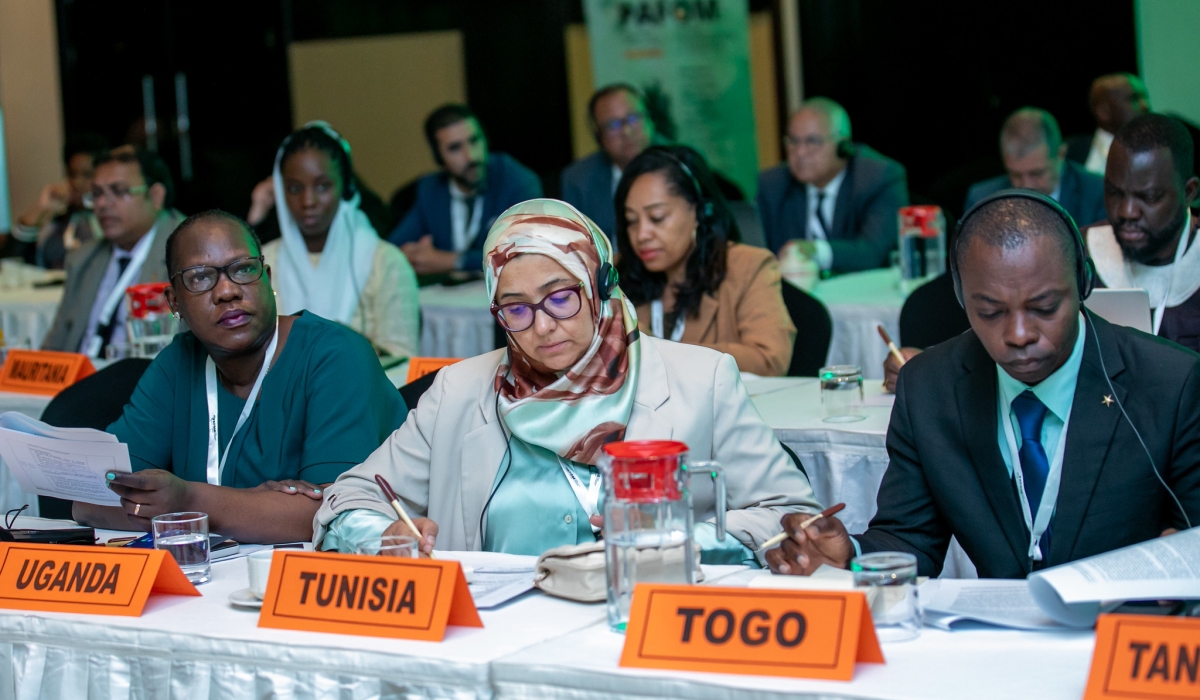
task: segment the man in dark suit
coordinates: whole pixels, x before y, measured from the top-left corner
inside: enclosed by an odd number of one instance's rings
[[[418,181],[415,204],[387,238],[401,248],[418,274],[436,274],[459,270],[480,270],[482,265],[482,247],[491,224],[509,207],[520,202],[542,196],[541,184],[536,174],[505,153],[489,153],[486,137],[477,119],[467,106],[448,104],[432,112],[424,124],[425,136],[441,171],[424,176]]]
[[[1098,77],[1093,82],[1089,91],[1089,107],[1097,127],[1094,134],[1083,134],[1072,137],[1067,141],[1067,158],[1082,165],[1087,171],[1100,176],[1104,175],[1109,150],[1116,133],[1134,118],[1150,111],[1149,96],[1145,85],[1138,76],[1128,73],[1115,73]]]
[[[809,573],[822,563],[844,567],[857,552],[892,550],[914,553],[921,575],[935,575],[941,571],[951,535],[957,538],[983,578],[1024,578],[1032,571],[1149,540],[1170,529],[1200,522],[1200,356],[1176,345],[1081,312],[1081,293],[1091,284],[1077,259],[1078,233],[1044,200],[1011,197],[987,202],[962,224],[954,253],[961,276],[961,295],[973,330],[913,358],[901,371],[887,439],[890,463],[878,493],[878,510],[868,530],[852,539],[837,518],[826,518],[799,532],[800,519],[784,517],[784,527],[792,537],[766,555],[771,568],[782,573]],[[1182,513],[1155,474],[1156,469],[1182,505]]]
[[[562,172],[561,181],[562,199],[574,206],[590,218],[615,242],[616,221],[613,197],[622,172],[628,163],[655,141],[656,134],[653,122],[649,117],[641,93],[629,84],[613,84],[600,89],[590,98],[588,112],[590,126],[599,148],[597,152],[575,161]]]
[[[1029,188],[1058,200],[1081,228],[1105,218],[1102,178],[1086,171],[1079,164],[1066,160],[1066,150],[1057,121],[1051,114],[1039,108],[1025,107],[1014,112],[1005,121],[1000,134],[1000,150],[1007,174],[976,183],[969,189],[964,207],[964,211],[993,193],[1010,188]]]
[[[825,271],[846,272],[887,266],[889,253],[898,243],[898,208],[909,204],[905,168],[864,145],[852,143],[849,116],[838,103],[818,96],[807,101],[789,119],[786,141],[787,163],[767,170],[760,174],[757,203],[769,249],[786,259],[793,247]]]

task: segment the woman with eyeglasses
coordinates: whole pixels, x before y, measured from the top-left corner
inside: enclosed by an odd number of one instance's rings
[[[166,513],[197,510],[209,514],[211,530],[244,542],[267,543],[308,540],[324,488],[346,469],[366,459],[404,420],[407,408],[384,374],[368,342],[352,331],[309,312],[277,316],[269,268],[264,265],[260,243],[245,221],[222,211],[209,211],[189,217],[169,236],[166,255],[171,285],[166,291],[168,304],[188,328],[147,368],[123,414],[108,430],[129,448],[133,474],[108,473],[109,487],[122,498],[120,508],[74,503],[74,518],[83,524],[110,529],[150,529],[150,518]]]
[[[396,246],[381,240],[360,206],[361,197],[352,165],[350,145],[327,123],[315,120],[287,137],[278,149],[273,175],[274,198],[281,237],[264,245],[265,262],[274,270],[279,306],[285,314],[305,309],[354,329],[372,342],[379,354],[401,359],[419,354],[419,303],[417,277],[405,255]]]
[[[757,545],[777,533],[780,514],[820,508],[806,479],[753,408],[732,357],[706,348],[673,343],[639,334],[633,308],[616,282],[608,239],[590,220],[563,202],[539,198],[507,209],[491,228],[484,247],[486,283],[495,317],[508,333],[508,347],[443,368],[407,422],[362,464],[344,473],[330,489],[317,517],[314,542],[324,549],[353,551],[355,543],[384,534],[412,535],[391,510],[373,479],[382,474],[417,520],[421,549],[482,550],[536,555],[554,547],[595,541],[603,525],[598,513],[598,462],[603,444],[621,440],[670,439],[687,443],[691,460],[720,460],[727,471],[729,538],[715,539],[712,491],[694,482],[697,534],[706,562],[752,562]]]
[[[617,223],[616,236],[622,285],[636,307],[641,331],[683,343],[701,345],[732,355],[741,371],[766,376],[785,375],[791,362],[796,331],[783,301],[779,265],[771,251],[741,244],[735,219],[701,154],[685,146],[654,146],[642,152],[625,169],[615,194]]]

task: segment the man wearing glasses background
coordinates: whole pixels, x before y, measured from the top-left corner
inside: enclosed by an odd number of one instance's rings
[[[887,266],[889,253],[898,245],[898,209],[909,204],[905,167],[864,145],[852,142],[849,116],[842,106],[827,98],[817,97],[807,100],[789,119],[785,140],[787,161],[760,174],[757,201],[769,249],[786,259],[793,248],[828,272],[850,272]]]
[[[93,209],[104,236],[79,247],[67,257],[64,294],[55,318],[43,342],[42,349],[83,353],[94,358],[104,358],[108,347],[125,341],[125,316],[124,289],[135,284],[167,281],[165,249],[167,238],[184,217],[172,207],[173,187],[168,169],[156,155],[127,146],[102,153],[96,158],[92,188],[84,197],[84,205]]]
[[[599,148],[597,152],[575,161],[561,173],[561,197],[591,219],[615,243],[615,213],[613,197],[624,167],[649,146],[657,142],[655,127],[646,110],[644,99],[637,89],[627,84],[613,84],[601,88],[589,100],[589,122]]]

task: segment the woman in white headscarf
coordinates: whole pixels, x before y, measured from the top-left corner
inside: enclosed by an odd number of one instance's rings
[[[354,329],[367,338],[381,355],[405,357],[416,356],[419,342],[419,301],[416,275],[401,250],[381,239],[359,207],[359,196],[353,174],[349,144],[326,123],[315,120],[289,136],[278,149],[273,175],[274,197],[282,237],[263,246],[266,262],[272,269],[280,313],[289,314],[304,309]]]
[[[786,455],[779,442],[751,404],[732,356],[714,350],[649,337],[639,333],[634,309],[617,284],[608,238],[586,217],[564,202],[539,198],[511,207],[493,224],[484,247],[485,277],[494,315],[508,333],[508,347],[443,368],[404,425],[362,464],[343,474],[329,490],[315,520],[315,541],[323,548],[354,552],[354,544],[382,534],[407,534],[373,480],[376,474],[386,477],[421,529],[421,551],[431,551],[435,540],[444,549],[536,554],[557,546],[594,542],[599,529],[597,492],[572,485],[593,483],[602,446],[616,440],[670,439],[686,443],[691,460],[720,460],[726,469],[728,488],[727,539],[715,537],[712,486],[692,482],[697,539],[708,563],[754,562],[753,549],[779,531],[779,518],[785,513],[820,510],[805,475]]]

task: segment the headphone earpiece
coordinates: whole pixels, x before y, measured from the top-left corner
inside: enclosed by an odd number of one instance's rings
[[[851,140],[847,138],[840,141],[837,145],[836,155],[839,159],[848,160],[856,155],[857,149]]]
[[[604,262],[600,267],[597,273],[596,280],[596,292],[601,302],[605,302],[610,299],[619,282],[619,275],[616,269],[608,262]]]
[[[1076,266],[1075,273],[1077,289],[1081,303],[1089,297],[1095,285],[1096,273],[1095,264],[1088,254],[1080,230],[1068,212],[1053,198],[1036,191],[1025,189],[1004,189],[981,200],[964,213],[956,225],[949,263],[955,295],[959,305],[965,308],[961,276],[957,263],[959,242],[961,238],[961,232],[969,218],[986,205],[1003,199],[1026,199],[1041,203],[1055,212],[1066,224],[1071,232],[1074,245]]]

